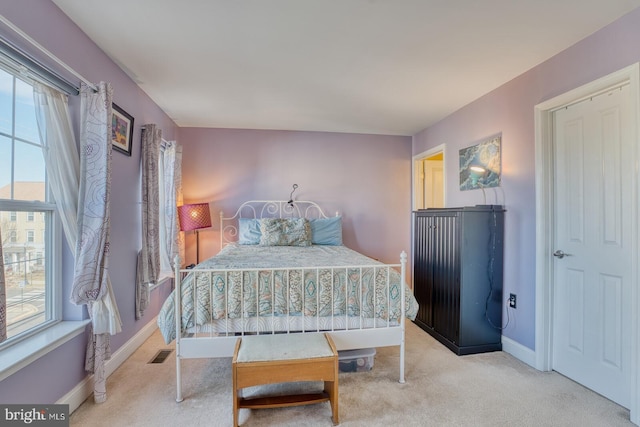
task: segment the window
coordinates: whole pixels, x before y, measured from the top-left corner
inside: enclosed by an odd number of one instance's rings
[[[60,284],[54,283],[54,266],[60,265],[55,230],[57,219],[54,203],[50,200],[38,128],[31,84],[2,66],[0,61],[0,224],[6,283],[7,339],[0,347],[10,345],[18,340],[59,320],[61,311],[55,302],[60,300]]]

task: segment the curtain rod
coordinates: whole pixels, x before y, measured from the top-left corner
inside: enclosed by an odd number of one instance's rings
[[[3,68],[5,67],[15,73],[43,83],[53,87],[69,95],[76,96],[79,94],[79,89],[76,84],[70,82],[57,74],[22,52],[12,44],[1,38],[0,39],[0,60]]]
[[[166,140],[164,137],[161,137],[161,146],[165,145],[171,142],[175,142],[175,140],[171,141]],[[146,125],[142,125],[144,126],[141,126],[141,131],[146,130]]]
[[[23,31],[2,15],[0,13],[0,21],[36,48],[73,75],[86,84],[95,91],[99,90],[96,85],[85,78],[49,51]]]

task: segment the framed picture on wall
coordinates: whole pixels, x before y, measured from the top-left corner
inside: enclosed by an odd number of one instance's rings
[[[133,125],[134,123],[134,118],[115,104],[112,104],[112,145],[114,149],[130,157],[132,153]]]
[[[471,190],[481,188],[488,188],[500,186],[501,169],[501,135],[498,135],[476,145],[459,150],[460,172],[460,190]]]

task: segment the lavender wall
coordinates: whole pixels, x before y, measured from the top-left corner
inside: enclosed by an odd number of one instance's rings
[[[169,118],[146,94],[49,0],[0,0],[0,13],[84,77],[94,82],[107,81],[112,83],[114,90],[114,102],[134,117],[133,153],[131,158],[114,151],[112,168],[111,243],[110,266],[110,274],[123,323],[122,332],[112,337],[112,351],[116,351],[155,316],[169,291],[168,286],[159,288],[152,293],[150,306],[144,318],[139,321],[135,321],[134,308],[136,255],[141,243],[139,192],[140,136],[142,124],[155,122],[164,132],[165,139],[174,139],[177,135],[177,127]],[[84,352],[86,338],[83,334],[9,377],[0,383],[0,402],[7,403],[54,403],[84,379]],[[72,253],[66,248],[63,255],[63,266],[64,294],[69,296],[72,270]],[[66,302],[64,308],[65,319],[75,320],[87,317],[83,309]],[[79,98],[69,99],[74,123],[77,133],[79,118]],[[34,52],[20,38],[1,28],[2,36]],[[52,61],[42,58],[42,62],[55,66]]]
[[[494,134],[502,134],[502,187],[498,192],[487,191],[487,203],[504,203],[506,207],[504,294],[516,293],[518,297],[518,309],[510,310],[511,322],[503,334],[531,349],[535,347],[535,165],[534,105],[608,74],[640,60],[640,9],[636,9],[612,24],[481,98],[414,136],[412,153],[417,154],[437,145],[446,143],[445,156],[447,181],[446,194],[448,207],[483,203],[483,195],[478,191],[460,191],[458,176],[458,150],[476,143]]]
[[[232,215],[241,202],[250,199],[288,199],[293,183],[300,185],[294,195],[296,199],[317,201],[331,216],[338,210],[343,216],[343,240],[346,245],[367,255],[387,262],[398,263],[401,250],[410,253],[410,221],[411,137],[311,132],[241,130],[194,128],[180,128],[179,138],[183,146],[183,189],[185,202],[211,202],[215,222],[220,210]],[[219,251],[219,228],[216,222],[213,228],[200,233],[200,260]],[[194,236],[187,235],[187,263],[195,262]]]

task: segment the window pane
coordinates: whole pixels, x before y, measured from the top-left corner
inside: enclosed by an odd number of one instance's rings
[[[0,70],[0,132],[11,134],[13,114],[12,113],[12,104],[13,82],[13,76],[1,69]]]
[[[29,141],[39,143],[40,139],[39,138],[35,112],[35,108],[33,96],[33,87],[18,79],[16,79],[15,127],[15,136]]]
[[[12,166],[11,168],[12,157],[11,153],[12,151],[10,139],[0,135],[0,198],[11,199],[11,194],[10,187]],[[0,118],[4,118],[4,115],[0,115]]]
[[[59,295],[58,285],[52,282],[52,272],[57,263],[53,261],[56,255],[51,249],[55,211],[43,210],[37,202],[46,202],[46,177],[44,161],[41,148],[31,85],[0,68],[0,148],[0,221],[1,241],[6,279],[7,305],[7,335],[11,338],[47,323],[60,315],[52,303],[54,295]],[[10,339],[0,344],[1,348],[12,343]],[[9,206],[2,200],[14,200]]]
[[[7,305],[7,334],[9,338],[38,325],[48,320],[46,312],[47,283],[46,254],[47,218],[51,215],[48,211],[45,215],[34,215],[35,221],[27,223],[26,218],[31,212],[18,212],[17,221],[10,221],[11,211],[0,211],[0,224],[6,283]]]
[[[16,140],[15,145],[14,200],[45,201],[45,169],[42,151],[40,147],[17,141]]]

